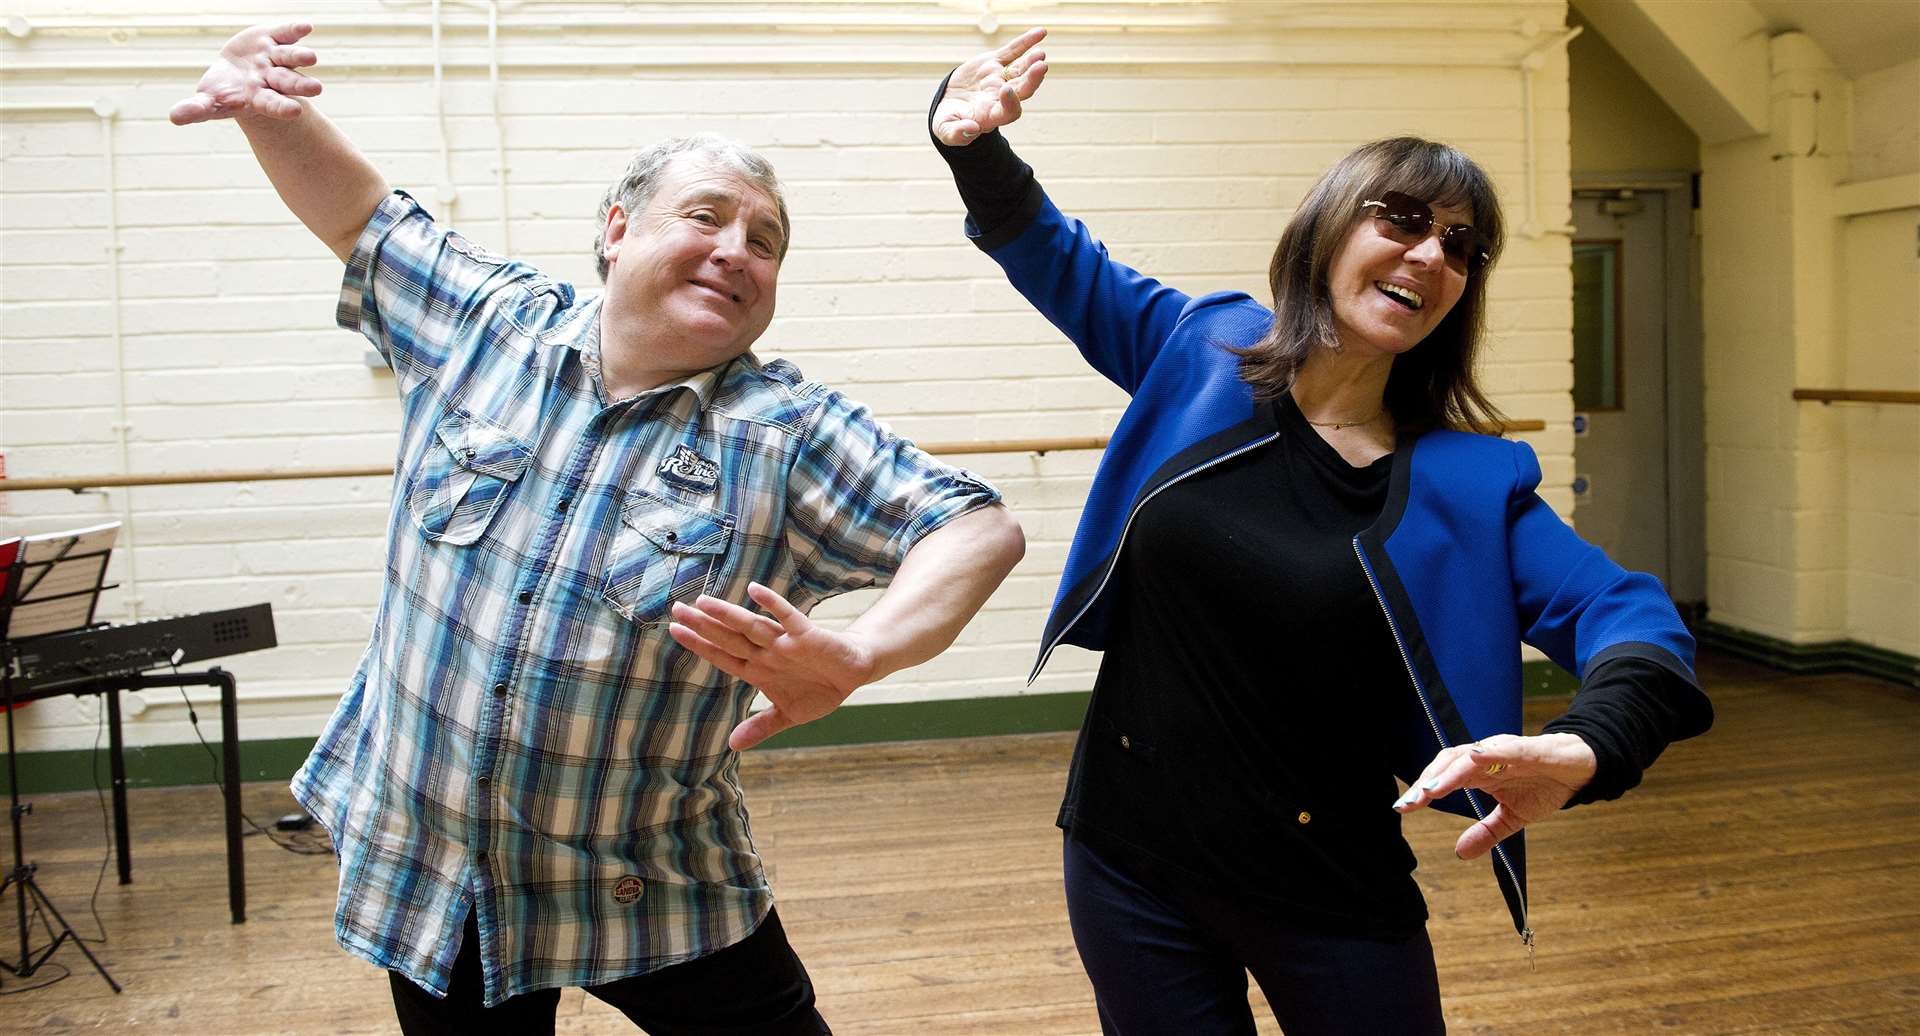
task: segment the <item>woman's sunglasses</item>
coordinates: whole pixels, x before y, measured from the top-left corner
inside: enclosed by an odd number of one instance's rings
[[[1434,230],[1435,222],[1432,210],[1428,203],[1396,191],[1383,192],[1379,200],[1362,201],[1361,208],[1391,226],[1388,236],[1399,243],[1411,246],[1419,243]],[[1477,272],[1491,261],[1490,243],[1484,234],[1469,224],[1452,224],[1441,229],[1439,234],[1442,251],[1452,265],[1469,273]]]

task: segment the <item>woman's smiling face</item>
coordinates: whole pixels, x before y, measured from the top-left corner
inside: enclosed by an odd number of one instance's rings
[[[1470,275],[1446,258],[1437,232],[1427,234],[1411,245],[1393,239],[1384,220],[1363,217],[1354,224],[1329,266],[1328,293],[1341,348],[1359,353],[1398,355],[1418,344],[1433,330],[1460,299]],[[1448,205],[1432,205],[1436,226],[1472,222],[1472,211]]]

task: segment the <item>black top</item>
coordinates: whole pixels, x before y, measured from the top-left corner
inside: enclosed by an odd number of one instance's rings
[[[1353,469],[1309,426],[1288,397],[1274,403],[1281,433],[1275,441],[1169,485],[1138,508],[1114,572],[1115,636],[1104,658],[1094,694],[1106,697],[1082,730],[1059,823],[1076,834],[1146,852],[1210,884],[1305,920],[1323,919],[1345,929],[1396,930],[1420,924],[1426,915],[1392,801],[1399,791],[1377,738],[1382,716],[1404,716],[1413,695],[1409,677],[1352,546],[1352,536],[1377,518],[1386,497],[1391,458]],[[1579,735],[1595,752],[1598,772],[1568,805],[1614,799],[1639,783],[1644,770],[1676,736],[1699,728],[1704,699],[1677,674],[1646,660],[1623,657],[1592,668],[1569,709],[1543,729]],[[988,251],[1015,238],[1032,219],[1045,197],[1031,171],[997,130],[960,149],[934,142],[953,172],[976,244]]]
[[[1391,455],[1359,469],[1348,464],[1284,397],[1274,405],[1281,435],[1272,442],[1171,484],[1140,507],[1118,560],[1114,627],[1094,691],[1117,730],[1080,746],[1060,824],[1082,835],[1124,845],[1297,917],[1338,922],[1342,928],[1404,930],[1419,926],[1427,916],[1392,801],[1400,794],[1377,730],[1381,713],[1418,707],[1394,641],[1354,550],[1353,537],[1376,519],[1387,495]]]

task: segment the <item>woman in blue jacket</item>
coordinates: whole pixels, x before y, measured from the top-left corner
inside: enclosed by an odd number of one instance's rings
[[[1084,226],[1058,212],[1002,135],[1047,73],[1038,29],[958,67],[936,91],[928,125],[968,208],[966,233],[1097,369],[1132,396],[1094,481],[1044,633],[1035,675],[1061,641],[1105,652],[1060,811],[1070,921],[1108,1033],[1253,1033],[1244,978],[1251,971],[1287,1034],[1443,1032],[1435,965],[1399,814],[1431,805],[1474,819],[1455,847],[1463,859],[1487,855],[1518,932],[1530,944],[1522,828],[1564,807],[1620,796],[1670,741],[1704,732],[1713,714],[1692,673],[1693,642],[1657,579],[1624,570],[1575,535],[1535,493],[1541,472],[1528,446],[1496,437],[1500,418],[1473,379],[1489,277],[1503,242],[1500,209],[1485,172],[1454,148],[1408,137],[1364,144],[1321,176],[1283,232],[1271,264],[1272,309],[1239,292],[1189,296],[1112,260]],[[1521,736],[1521,642],[1581,676],[1581,693],[1539,736]]]

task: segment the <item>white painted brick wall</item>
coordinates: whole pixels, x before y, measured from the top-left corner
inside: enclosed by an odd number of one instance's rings
[[[1834,417],[1845,454],[1844,487],[1839,495],[1846,507],[1845,617],[1848,637],[1912,656],[1920,656],[1920,406],[1843,406]],[[1842,221],[1836,279],[1845,334],[1839,385],[1852,388],[1920,388],[1920,261],[1911,256],[1920,227],[1920,208],[1911,208],[1861,215]],[[1907,121],[1909,141],[1919,120],[1909,106]],[[1909,63],[1909,74],[1920,77],[1920,63]]]
[[[493,149],[505,135],[511,251],[586,285],[594,205],[633,147],[665,135],[715,129],[763,149],[787,182],[796,227],[777,319],[760,346],[865,401],[903,433],[925,441],[1106,434],[1124,405],[961,237],[958,198],[923,129],[931,88],[949,67],[990,43],[961,4],[511,4],[502,26],[501,120],[490,115],[483,11],[449,2],[444,100],[458,203],[435,202],[441,171],[426,4],[348,0],[314,11],[325,109],[394,181],[483,244],[503,246]],[[113,103],[111,182],[99,118],[84,110],[0,114],[0,440],[12,478],[121,472],[113,421],[124,391],[133,472],[378,465],[390,460],[397,412],[391,376],[363,367],[364,340],[331,325],[339,266],[281,207],[233,126],[172,128],[163,117],[234,28],[287,13],[233,4],[20,2],[31,35],[0,38],[0,105]],[[1030,21],[1052,26],[1053,75],[1012,137],[1062,207],[1088,221],[1119,257],[1187,290],[1262,289],[1271,246],[1306,185],[1357,142],[1400,132],[1445,137],[1473,152],[1499,181],[1513,228],[1527,221],[1524,169],[1532,158],[1542,228],[1567,223],[1567,67],[1557,51],[1534,77],[1535,141],[1525,145],[1518,58],[1565,19],[1554,1],[1428,4],[1037,4]],[[107,614],[152,616],[272,601],[283,647],[230,662],[241,678],[243,737],[314,735],[353,668],[372,618],[388,483],[360,478],[8,495],[0,530],[31,533],[133,512],[132,547],[116,559]],[[956,457],[1004,488],[1029,537],[1028,557],[947,656],[859,693],[856,703],[1020,694],[1097,454]],[[1487,381],[1512,416],[1550,422],[1534,436],[1555,506],[1571,507],[1567,239],[1515,236],[1494,287]],[[28,748],[86,747],[94,735],[90,703],[50,702],[22,714]],[[152,691],[128,710],[132,744],[189,740],[178,697]],[[1064,648],[1032,691],[1086,690],[1098,657]],[[107,247],[118,247],[124,381],[116,366]],[[822,616],[855,615],[872,597],[858,594],[822,606]],[[778,32],[795,21],[823,31]]]

